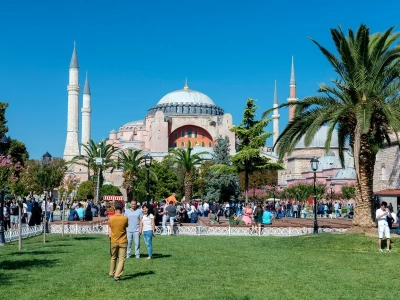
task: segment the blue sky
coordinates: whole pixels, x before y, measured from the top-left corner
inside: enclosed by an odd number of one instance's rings
[[[373,32],[386,30],[398,21],[398,1],[388,0],[383,6],[374,1],[276,1],[194,1],[135,1],[73,1],[3,1],[0,5],[0,101],[10,103],[6,113],[10,136],[25,142],[32,158],[38,158],[48,150],[53,156],[62,156],[66,138],[68,69],[74,41],[76,41],[80,67],[81,95],[83,88],[85,70],[89,72],[92,96],[92,138],[97,141],[108,136],[108,132],[130,121],[144,118],[148,108],[152,107],[168,92],[183,88],[185,77],[189,79],[189,87],[207,94],[219,106],[233,115],[234,124],[239,125],[247,97],[257,99],[259,116],[273,104],[273,81],[277,79],[279,102],[285,102],[289,92],[291,56],[295,57],[298,98],[314,94],[321,82],[337,78],[318,49],[307,37],[311,37],[333,50],[329,29],[341,24],[344,29],[351,28],[355,29],[362,23],[367,24]],[[280,126],[282,131],[287,121],[287,110],[281,110]],[[267,130],[272,131],[272,121]]]

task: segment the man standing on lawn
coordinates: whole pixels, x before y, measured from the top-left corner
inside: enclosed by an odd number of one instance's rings
[[[140,220],[143,216],[142,210],[137,208],[137,202],[136,200],[132,200],[130,204],[130,208],[126,210],[125,209],[125,214],[128,218],[128,225],[127,232],[128,244],[127,249],[126,258],[130,258],[131,256],[132,241],[134,241],[135,247],[135,256],[136,258],[140,258],[140,237],[139,232],[140,224]]]
[[[121,202],[115,202],[115,212],[114,216],[111,216],[109,222],[109,230],[111,257],[109,277],[114,279],[115,281],[119,281],[123,271],[127,248],[127,233],[126,229],[128,226],[128,218],[122,215],[123,206]],[[116,268],[116,265],[117,257],[118,259],[118,264]]]
[[[383,253],[383,251],[381,247],[381,243],[383,236],[384,232],[387,240],[387,248],[386,252],[390,253],[391,252],[390,247],[390,231],[388,222],[387,217],[390,216],[390,211],[387,207],[387,202],[383,201],[380,208],[376,212],[376,219],[378,223],[378,244],[379,252]]]

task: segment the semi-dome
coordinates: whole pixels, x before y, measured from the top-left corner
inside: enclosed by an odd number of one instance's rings
[[[340,170],[335,174],[334,179],[356,179],[356,173],[354,168],[348,168]]]
[[[168,104],[178,103],[189,104],[189,103],[194,104],[198,104],[215,105],[211,98],[204,94],[198,91],[189,89],[187,85],[182,89],[178,90],[169,93],[163,97],[161,99],[157,104],[157,105]]]
[[[309,146],[305,146],[304,139],[304,135],[301,139],[296,145],[295,148],[324,148],[328,133],[328,127],[326,126],[322,126],[317,132],[314,137],[310,145]],[[338,134],[336,129],[334,129],[332,133],[332,136],[330,144],[330,148],[338,148]]]

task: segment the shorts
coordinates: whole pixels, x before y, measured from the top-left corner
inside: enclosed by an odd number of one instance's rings
[[[10,217],[10,221],[11,223],[15,223],[15,224],[19,223],[18,216],[16,215],[11,215]]]
[[[379,239],[382,239],[383,238],[383,234],[385,234],[385,237],[388,239],[390,239],[390,230],[388,225],[378,225],[378,235]]]
[[[174,224],[174,220],[175,222],[176,217],[170,217],[170,225],[173,226]]]

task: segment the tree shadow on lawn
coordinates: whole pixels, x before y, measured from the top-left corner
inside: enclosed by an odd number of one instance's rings
[[[48,259],[27,259],[25,260],[17,260],[15,261],[7,260],[0,262],[0,269],[9,270],[23,269],[39,267],[45,267],[54,265],[59,260],[57,259],[50,260]]]
[[[168,254],[168,255],[159,254],[153,253],[152,258],[153,259],[155,259],[168,258],[172,256]]]
[[[121,280],[127,280],[132,279],[138,277],[150,275],[154,275],[156,273],[153,271],[148,271],[146,272],[141,272],[133,274],[129,274],[125,276],[123,276],[122,275]]]
[[[75,237],[72,239],[79,240],[93,240],[98,238],[94,237],[86,236],[83,236],[79,237]]]
[[[64,251],[51,250],[53,251],[47,251],[35,250],[31,251],[27,250],[28,251],[22,251],[9,253],[12,255],[23,255],[27,254],[38,255],[58,254],[63,253],[68,253]]]

